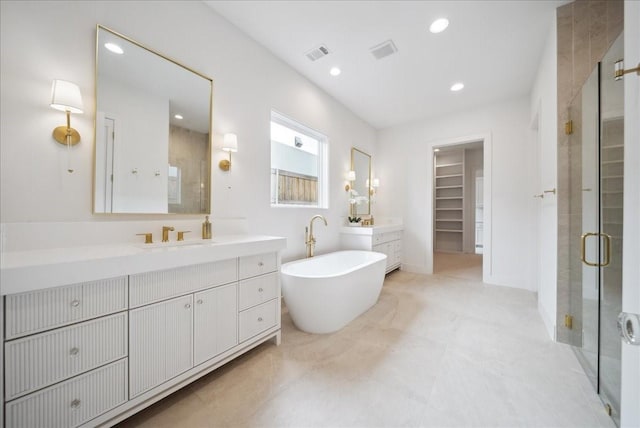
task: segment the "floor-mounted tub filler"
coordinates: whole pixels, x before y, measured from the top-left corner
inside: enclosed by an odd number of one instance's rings
[[[386,255],[380,253],[367,251],[341,251],[287,263],[281,266],[281,281],[284,300],[295,325],[301,330],[310,333],[330,333],[339,330],[375,304],[380,294],[385,275]]]

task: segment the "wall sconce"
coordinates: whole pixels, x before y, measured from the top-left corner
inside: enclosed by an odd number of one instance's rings
[[[231,166],[231,152],[237,152],[238,148],[237,141],[237,135],[232,133],[224,134],[224,139],[223,143],[222,150],[229,153],[229,160],[224,159],[219,162],[219,168],[224,171],[229,171]]]
[[[83,106],[82,99],[79,87],[74,83],[62,80],[54,80],[52,86],[52,93],[50,106],[55,109],[66,112],[66,126],[59,126],[54,129],[52,134],[54,139],[59,143],[67,146],[70,151],[70,147],[80,142],[80,135],[77,130],[71,127],[70,122],[70,113],[83,113]],[[68,171],[71,174],[74,170],[71,167],[69,158]]]
[[[351,183],[356,180],[356,175],[355,171],[351,170],[352,171],[348,171],[346,175],[346,181],[350,182],[349,183],[345,185],[345,191],[349,192],[352,188]]]
[[[377,191],[378,186],[379,188],[379,179],[377,178],[373,178],[372,183],[370,189],[370,195],[373,196]]]
[[[636,68],[634,68],[626,70],[624,68],[624,64],[622,59],[619,60],[614,63],[614,80],[618,81],[622,79],[623,78],[625,74],[635,72],[640,76],[640,62]]]

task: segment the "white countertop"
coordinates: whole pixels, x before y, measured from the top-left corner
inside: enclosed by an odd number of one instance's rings
[[[191,240],[182,242],[180,246],[171,246],[176,243],[162,244],[152,244],[148,247],[142,244],[102,245],[2,253],[0,263],[0,289],[2,295],[11,294],[145,272],[161,270],[255,254],[278,251],[286,247],[286,238],[280,237],[256,235],[215,236],[212,240]]]
[[[384,225],[364,226],[358,227],[354,227],[346,226],[342,227],[340,232],[344,234],[365,235],[372,235],[375,233],[383,233],[388,232],[399,231],[403,230],[403,224],[382,224]]]

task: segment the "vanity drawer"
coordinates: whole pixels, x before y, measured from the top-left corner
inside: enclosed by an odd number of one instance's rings
[[[127,312],[114,315],[98,319],[5,343],[5,399],[11,400],[36,390],[127,356]]]
[[[7,295],[5,299],[6,327],[6,340],[8,340],[96,317],[105,315],[127,309],[127,276],[114,278],[24,293]]]
[[[129,281],[130,307],[133,308],[193,292],[202,289],[237,281],[237,258],[225,260],[171,269],[131,275]]]
[[[278,272],[269,274],[241,281],[239,289],[239,299],[240,305],[239,309],[243,310],[248,308],[278,297]]]
[[[272,300],[239,313],[239,340],[242,342],[272,327],[276,326],[277,322],[278,299],[274,299]]]
[[[401,239],[401,236],[402,232],[400,231],[395,231],[393,232],[389,232],[374,234],[373,237],[373,245],[376,245],[392,241]]]
[[[257,255],[240,257],[239,262],[239,269],[240,279],[248,278],[276,271],[277,269],[277,253],[266,253]]]
[[[121,404],[126,402],[128,395],[126,378],[127,374],[126,358],[85,374],[8,403],[6,405],[6,428],[20,427],[39,428],[52,428],[56,427],[65,428],[78,426]]]

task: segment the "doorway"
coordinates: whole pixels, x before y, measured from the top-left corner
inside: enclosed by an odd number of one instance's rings
[[[433,270],[435,274],[444,274],[477,281],[483,281],[483,257],[485,241],[484,184],[484,140],[477,140],[456,144],[434,146],[433,151],[433,238]]]

